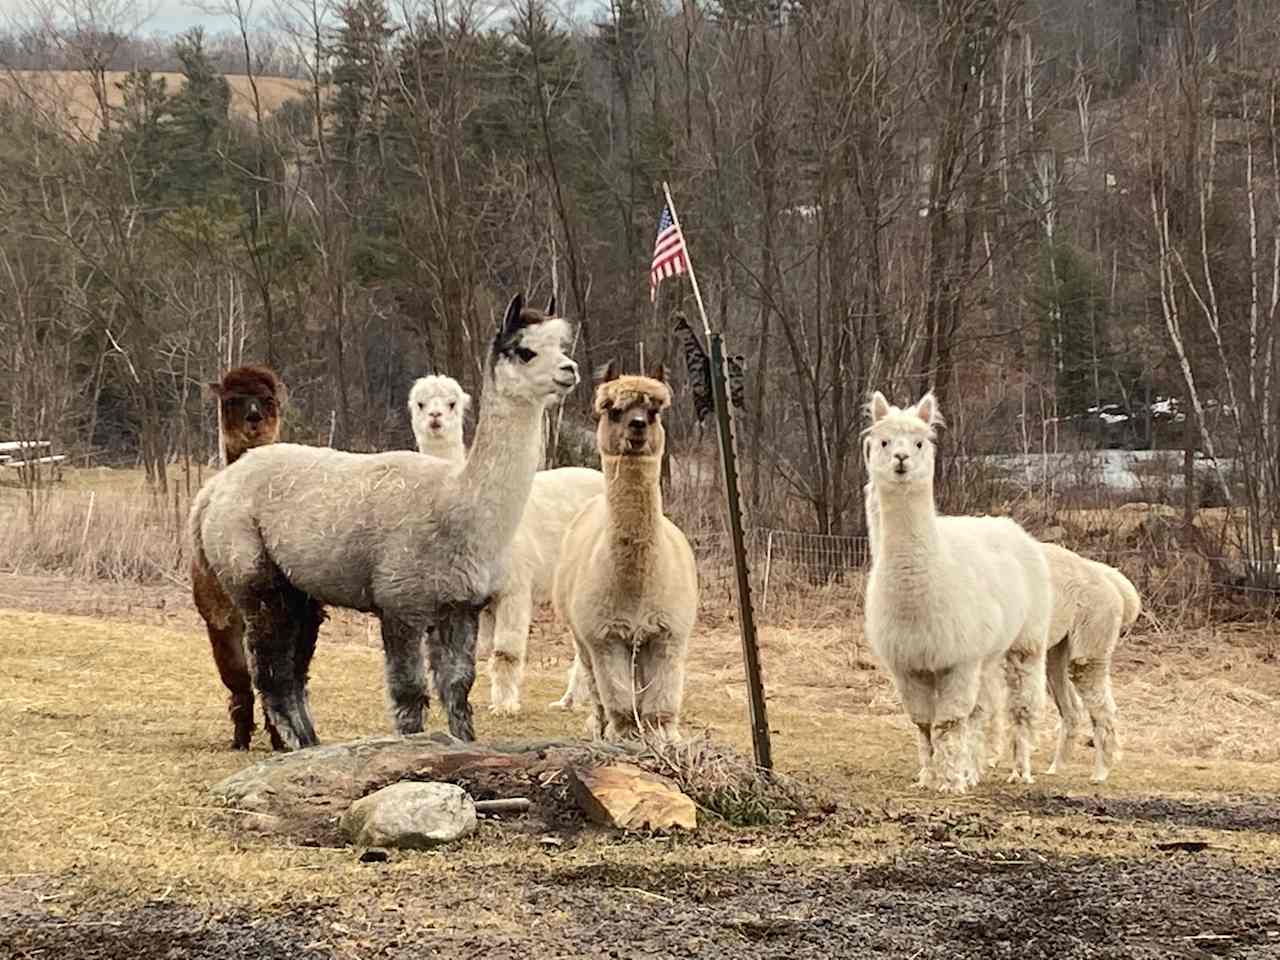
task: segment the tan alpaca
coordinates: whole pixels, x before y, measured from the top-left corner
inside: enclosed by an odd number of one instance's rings
[[[1060,717],[1059,736],[1054,758],[1046,773],[1057,773],[1068,760],[1082,704],[1092,723],[1095,752],[1093,783],[1106,781],[1110,767],[1120,759],[1120,744],[1115,722],[1116,709],[1111,687],[1111,660],[1122,630],[1133,624],[1141,610],[1141,600],[1131,581],[1115,568],[1080,556],[1060,545],[1042,544],[1053,581],[1055,600],[1047,662],[1048,685]]]
[[[617,740],[651,733],[666,739],[678,739],[688,641],[697,615],[698,587],[694,554],[682,531],[663,515],[659,478],[665,438],[660,416],[672,400],[660,367],[653,377],[620,376],[611,362],[596,391],[597,436],[607,491],[589,501],[566,529],[552,591],[555,609],[573,633],[579,666],[592,707],[589,727],[594,736]]]

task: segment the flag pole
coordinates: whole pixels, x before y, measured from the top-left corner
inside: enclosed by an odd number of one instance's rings
[[[704,307],[691,258],[688,254],[688,241],[685,237],[686,256],[685,260],[695,298],[704,327],[704,333],[709,340],[711,336],[711,331],[707,315]],[[663,181],[662,185],[667,206],[671,213],[673,224],[681,238],[684,234],[678,216],[667,182]]]
[[[697,283],[688,248],[668,186],[664,180],[663,189],[672,220],[685,245],[685,263],[709,344],[713,408],[716,416],[723,484],[736,574],[735,582],[748,695],[754,758],[758,767],[772,770],[771,742],[753,607],[748,563],[746,554],[738,471],[736,440],[728,395],[726,365],[721,333],[712,333]]]

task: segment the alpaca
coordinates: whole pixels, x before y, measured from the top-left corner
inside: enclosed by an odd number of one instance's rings
[[[1054,759],[1045,773],[1056,774],[1068,761],[1082,704],[1092,721],[1095,761],[1092,782],[1103,783],[1121,753],[1115,718],[1116,710],[1111,688],[1111,660],[1122,630],[1134,624],[1141,609],[1141,600],[1131,581],[1115,568],[1082,557],[1056,544],[1041,544],[1049,566],[1055,599],[1047,661],[1048,685],[1060,718],[1059,733]]]
[[[233,728],[233,749],[248,750],[254,726],[253,689],[243,643],[244,623],[232,601],[222,590],[199,554],[193,556],[190,570],[194,604],[205,622],[214,661],[222,681],[229,693],[228,710]],[[264,366],[250,365],[227,370],[220,382],[207,384],[208,392],[219,399],[220,446],[224,466],[236,463],[249,449],[277,442],[282,424],[281,418],[287,395],[285,385],[273,371]],[[268,718],[267,729],[274,742],[277,735]]]
[[[419,452],[461,465],[467,455],[463,440],[463,421],[472,399],[452,377],[440,375],[430,375],[417,379],[410,390],[408,405],[413,430]]]
[[[607,491],[589,502],[566,529],[552,589],[555,609],[573,632],[576,654],[592,706],[590,729],[594,736],[617,740],[652,733],[662,739],[678,740],[688,640],[697,615],[698,585],[694,554],[683,532],[663,514],[659,471],[666,440],[660,414],[671,404],[671,394],[660,366],[653,377],[620,376],[611,362],[597,387],[594,408],[598,419],[597,438]]]
[[[379,616],[385,657],[385,677],[394,729],[401,736],[422,731],[425,702],[423,651],[428,651],[437,694],[447,713],[450,733],[464,741],[475,739],[469,695],[474,679],[474,652],[479,611],[504,580],[506,555],[523,511],[542,452],[541,420],[545,407],[566,397],[579,382],[577,366],[567,355],[572,328],[566,321],[526,307],[520,294],[515,295],[491,344],[473,449],[463,468],[409,451],[361,454],[281,443],[254,450],[204,484],[193,505],[190,522],[194,548],[244,616],[256,687],[286,750],[318,744],[305,685],[324,605],[337,605]]]
[[[585,503],[606,490],[602,472],[573,466],[536,472],[522,519],[512,541],[507,579],[480,613],[478,647],[490,656],[491,713],[514,715],[521,711],[520,695],[534,605],[550,600],[553,577],[565,528]],[[469,399],[455,380],[444,375],[418,379],[411,393],[409,406],[420,451],[460,464],[466,460],[461,414]]]
[[[878,521],[873,528],[874,555],[867,587],[865,625],[871,647],[892,672],[899,695],[917,729],[920,765],[917,783],[950,793],[962,793],[977,781],[984,754],[983,733],[987,710],[1003,710],[1004,689],[998,681],[1001,661],[1008,684],[1008,706],[1014,732],[1014,759],[1009,781],[1031,783],[1032,724],[1043,700],[1048,629],[1052,610],[1052,593],[1047,564],[1038,542],[1008,517],[937,517],[933,499],[934,431],[942,421],[935,398],[928,392],[914,407],[899,410],[876,391],[870,405],[872,423],[867,432],[868,465]]]

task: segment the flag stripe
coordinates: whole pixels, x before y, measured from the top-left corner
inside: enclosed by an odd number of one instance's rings
[[[660,215],[654,250],[651,263],[650,280],[651,301],[655,300],[657,288],[662,280],[685,272],[687,265],[687,250],[681,230],[675,223],[668,206],[664,205]]]

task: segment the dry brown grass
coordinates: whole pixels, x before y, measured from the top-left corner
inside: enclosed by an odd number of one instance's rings
[[[67,910],[86,900],[169,896],[207,904],[247,900],[265,908],[294,895],[362,901],[368,894],[369,874],[347,851],[284,846],[235,831],[206,798],[208,785],[267,754],[262,744],[248,757],[229,752],[223,698],[202,635],[91,619],[0,611],[0,861],[7,876],[31,874],[62,879]],[[1068,774],[1035,787],[1074,794],[1216,798],[1223,794],[1280,794],[1280,751],[1273,736],[1280,699],[1280,667],[1251,633],[1149,636],[1124,643],[1117,687],[1127,751],[1110,784],[1096,792],[1087,782],[1089,759],[1083,747]],[[780,770],[817,779],[847,807],[876,810],[997,810],[1026,791],[993,780],[965,799],[944,801],[909,788],[916,751],[887,681],[870,666],[859,630],[852,626],[812,631],[775,627],[763,631],[774,749]],[[713,835],[693,845],[618,845],[591,835],[560,855],[565,862],[732,865],[766,855],[771,862],[868,862],[909,841],[897,814],[836,822],[819,845],[791,846],[785,834],[751,843]],[[322,737],[328,742],[385,732],[380,652],[353,623],[326,625],[313,672],[313,700]],[[745,695],[734,632],[717,628],[698,633],[691,657],[685,726],[748,752]],[[481,738],[553,738],[580,734],[584,717],[544,709],[560,692],[570,651],[559,631],[541,625],[532,642],[526,716],[499,720],[484,712],[488,679],[482,675],[473,693]],[[387,883],[428,884],[543,855],[534,841],[487,826],[456,850],[404,858],[388,866]],[[1141,855],[1161,827],[1139,824],[1112,831],[1080,818],[1069,838],[1035,818],[1013,817],[993,843],[1104,855]],[[1280,857],[1280,836],[1241,833],[1218,838],[1234,857]],[[1036,766],[1042,770],[1053,730],[1046,722]]]
[[[0,71],[0,98],[22,100],[51,118],[57,118],[71,130],[85,137],[95,137],[100,126],[97,104],[87,73],[75,71]],[[307,95],[308,86],[305,81],[278,77],[260,77],[256,79],[263,110],[270,115],[286,100]],[[252,92],[247,76],[229,75],[227,79],[231,89],[231,113],[242,118],[251,118],[253,114]],[[128,75],[122,71],[111,71],[106,74],[108,101],[115,108],[123,105],[123,97],[119,86]],[[179,73],[158,72],[151,75],[155,79],[164,79],[169,93],[175,93],[183,87],[186,79]]]

